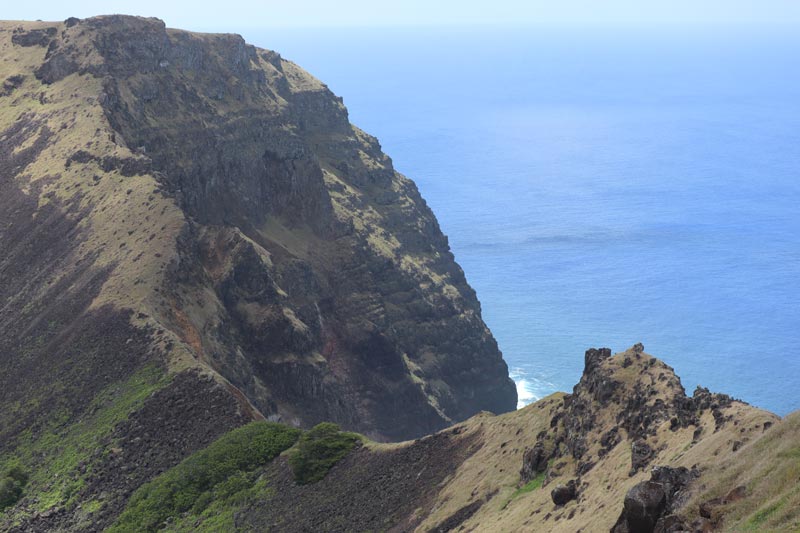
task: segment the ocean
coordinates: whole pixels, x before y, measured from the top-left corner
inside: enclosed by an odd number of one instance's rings
[[[521,406],[558,390],[569,391],[582,374],[584,349],[605,346],[620,352],[637,342],[675,368],[689,393],[699,384],[783,415],[800,407],[800,58],[800,35],[755,29],[559,30],[485,28],[246,30],[232,28],[253,44],[276,50],[321,79],[346,102],[352,122],[378,138],[398,170],[415,180],[449,238],[455,255],[481,300],[484,319],[493,331],[516,382]]]

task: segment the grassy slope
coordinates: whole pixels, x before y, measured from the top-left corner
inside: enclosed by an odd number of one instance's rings
[[[117,424],[126,419],[128,415],[142,405],[153,392],[169,382],[161,369],[149,365],[124,382],[109,387],[96,397],[83,417],[76,423],[67,426],[56,415],[51,419],[47,430],[35,436],[29,431],[19,437],[19,441],[14,450],[0,456],[0,465],[18,464],[29,474],[30,478],[24,490],[23,508],[8,511],[13,523],[18,523],[22,518],[54,508],[68,507],[76,503],[75,499],[92,472],[92,465],[98,458],[97,453],[106,454],[115,453],[115,445],[108,440]],[[84,502],[84,516],[89,521],[99,502]]]
[[[467,530],[519,531],[588,532],[609,530],[619,516],[626,492],[635,484],[649,477],[649,468],[632,476],[628,475],[631,465],[631,442],[623,439],[604,459],[598,459],[595,467],[582,477],[582,497],[561,507],[553,506],[549,492],[559,483],[574,478],[573,472],[576,465],[570,457],[561,458],[553,465],[562,475],[549,484],[535,488],[538,483],[526,486],[521,484],[519,474],[525,447],[533,444],[539,431],[549,428],[550,419],[563,395],[558,394],[541,400],[518,411],[500,416],[479,416],[465,423],[468,430],[481,430],[482,445],[472,457],[465,461],[439,495],[440,504],[417,530],[426,532],[474,501],[486,501],[464,524]],[[670,432],[668,420],[661,426],[651,444],[660,449],[651,465],[699,466],[705,475],[714,476],[715,465],[723,458],[731,457],[733,441],[751,439],[751,448],[761,441],[762,423],[777,421],[772,414],[735,402],[725,412],[733,416],[737,424],[730,423],[715,433],[713,416],[707,412],[701,419],[703,432],[698,442],[693,443],[693,427]],[[606,362],[615,378],[626,381],[628,387],[637,382],[646,382],[658,392],[653,397],[665,395],[664,382],[658,381],[657,376],[668,371],[659,363],[650,368],[648,355],[627,369],[620,364],[626,354],[619,354]],[[618,424],[609,410],[599,418],[597,435]],[[771,453],[763,454],[766,462],[775,465],[778,457],[777,442],[764,445]],[[599,445],[589,440],[590,455]]]
[[[630,442],[622,441],[583,478],[582,499],[557,508],[550,502],[550,491],[559,480],[545,484],[544,474],[523,485],[518,477],[523,452],[540,431],[546,430],[564,395],[558,393],[518,411],[499,416],[482,413],[446,432],[469,448],[455,470],[440,486],[434,500],[425,505],[425,515],[407,520],[419,531],[429,531],[471,508],[463,523],[467,531],[595,531],[608,529],[619,515],[625,491],[649,475],[643,471],[630,478]],[[311,466],[323,465],[320,470],[311,469],[314,479],[304,479],[303,465],[295,461],[295,478],[313,482],[309,489],[300,488],[296,504],[312,512],[313,499],[304,502],[304,498],[330,467],[347,454],[355,439],[326,426],[305,434],[296,445],[299,431],[263,421],[235,430],[139,489],[113,531],[165,530],[170,531],[235,531],[235,514],[267,504],[277,488],[267,474],[267,463],[285,449],[290,462],[302,455]],[[800,415],[794,414],[765,431],[760,430],[764,422],[775,422],[774,416],[738,403],[729,408],[736,421],[715,432],[713,418],[708,414],[701,420],[705,436],[692,444],[692,428],[675,432],[660,428],[656,440],[663,446],[653,464],[700,467],[703,473],[684,512],[692,517],[699,504],[741,485],[747,486],[747,498],[720,508],[723,531],[797,531]],[[74,430],[87,447],[104,433],[115,418],[111,413],[123,413],[140,400],[147,386],[157,386],[158,376],[143,374],[127,388],[116,391],[100,415]],[[69,498],[70,485],[81,480],[68,479],[45,492],[38,489],[45,477],[75,470],[76,453],[71,434],[61,439],[62,458],[34,476],[30,486],[41,493],[43,503],[48,497]],[[371,453],[388,454],[419,443],[381,444],[366,442],[365,449]],[[647,370],[636,373],[618,368],[621,375],[647,380]],[[737,452],[732,452],[731,443],[742,438],[751,440]],[[573,465],[553,465],[567,480]],[[372,500],[357,503],[364,506],[378,505],[382,496],[378,491]],[[88,519],[94,507],[91,501],[84,506]],[[371,477],[386,476],[390,472],[368,472]],[[422,461],[413,468],[422,471],[429,467]],[[361,468],[350,460],[344,468]],[[326,440],[316,447],[307,444]]]
[[[169,199],[152,194],[157,185],[152,176],[121,177],[117,172],[104,173],[99,180],[96,168],[79,164],[65,168],[65,160],[78,149],[85,149],[123,156],[131,155],[128,150],[115,144],[100,107],[94,104],[102,89],[101,80],[88,76],[72,75],[57,83],[44,86],[33,74],[45,57],[46,46],[21,47],[10,43],[13,32],[19,25],[29,29],[51,27],[52,23],[24,23],[0,22],[0,83],[14,76],[23,76],[23,82],[0,101],[0,131],[6,130],[19,120],[37,119],[54,133],[44,151],[15,178],[17,187],[29,194],[37,196],[40,207],[55,202],[75,205],[84,215],[78,226],[83,239],[71,253],[70,260],[77,263],[63,265],[62,277],[68,276],[78,263],[89,264],[95,269],[111,268],[113,272],[89,309],[98,309],[107,304],[119,304],[142,311],[147,311],[149,296],[158,279],[157,273],[170,259],[169,249],[182,222],[179,212]],[[11,517],[12,524],[27,516],[74,503],[75,496],[91,471],[91,459],[116,425],[141,405],[151,393],[169,382],[162,368],[147,366],[121,381],[110,385],[93,399],[84,414],[54,409],[40,422],[44,430],[17,435],[15,446],[0,457],[0,464],[18,462],[31,474],[23,495],[22,508],[9,510],[0,522]],[[27,405],[4,405],[4,409],[19,417],[39,407],[39,391],[30,389]],[[40,296],[45,300],[47,288],[60,281],[56,278],[40,281]],[[26,309],[56,304],[31,298]],[[121,231],[120,227],[137,220],[134,232]],[[151,261],[132,261],[146,249]],[[62,385],[55,376],[48,388],[60,389]],[[94,505],[90,502],[84,506],[86,516],[91,515]],[[98,353],[110,362],[116,354]],[[140,326],[147,323],[143,318],[133,318]]]
[[[726,496],[732,489],[743,485],[746,489],[746,496],[742,499],[714,509],[713,514],[722,518],[721,523],[723,529],[727,531],[785,532],[800,531],[800,412],[794,412],[765,432],[761,437],[731,456],[720,462],[706,474],[703,480],[704,488],[696,493],[688,506],[690,514],[697,515],[699,503]]]
[[[544,473],[522,485],[519,474],[523,452],[540,431],[549,429],[551,417],[563,400],[561,392],[513,413],[502,415],[481,414],[445,432],[463,457],[452,473],[439,485],[431,502],[420,494],[408,493],[408,498],[420,502],[419,515],[412,514],[400,521],[416,531],[426,532],[450,523],[469,531],[542,531],[587,532],[608,530],[619,516],[626,491],[649,475],[649,470],[630,477],[630,442],[623,440],[583,478],[581,498],[562,507],[553,506],[549,493],[555,485],[573,477],[570,472],[574,464],[549,464],[563,474],[547,484]],[[652,465],[698,466],[702,472],[682,513],[690,517],[696,516],[699,504],[741,485],[747,486],[747,498],[718,509],[723,518],[719,527],[721,531],[797,531],[800,466],[800,414],[794,414],[781,421],[764,412],[736,402],[725,412],[734,416],[731,423],[714,432],[714,418],[708,413],[702,417],[703,436],[693,443],[693,427],[673,432],[662,426],[654,439],[661,447]],[[176,517],[165,529],[171,531],[234,531],[233,515],[244,512],[257,513],[260,506],[269,506],[276,490],[284,490],[273,469],[266,466],[234,475],[210,491],[208,499],[200,499],[200,506]],[[410,472],[423,472],[432,466],[423,461],[387,472],[353,460],[345,461],[333,477],[335,483],[351,475],[340,469],[363,470],[371,479],[398,475],[410,466]],[[293,504],[313,514],[320,494],[313,482],[322,477],[317,475],[310,486],[298,487]],[[389,455],[405,448],[421,447],[423,440],[397,444],[364,443],[364,453]],[[356,505],[381,508],[383,493],[378,489]],[[285,453],[290,462],[303,448],[299,443]],[[750,441],[733,453],[732,443],[741,439]],[[330,444],[349,436],[338,432]],[[618,368],[622,375],[632,377],[637,373]],[[647,379],[647,371],[640,369],[637,379]],[[761,430],[765,421],[776,424],[766,431]],[[333,502],[348,495],[328,494]],[[180,467],[161,477],[174,478]],[[305,442],[313,439],[313,431],[300,439]],[[348,454],[344,448],[331,464]],[[609,366],[618,364],[620,356],[611,360]],[[314,454],[326,450],[324,446],[315,448]],[[343,510],[353,502],[340,502]],[[295,470],[295,480],[302,474],[302,470]],[[609,421],[601,421],[603,431]],[[347,512],[340,517],[347,523]],[[570,463],[570,458],[555,461]],[[654,366],[655,373],[663,367]]]

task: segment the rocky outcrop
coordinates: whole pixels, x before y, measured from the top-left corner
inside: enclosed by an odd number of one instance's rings
[[[758,453],[768,441],[758,440],[734,453],[728,443],[734,439],[766,439],[776,434],[776,427],[763,432],[763,425],[774,417],[737,401],[720,410],[731,422],[714,433],[715,420],[710,408],[695,414],[704,431],[695,442],[692,427],[672,429],[669,417],[646,435],[653,455],[646,470],[629,475],[631,442],[624,428],[616,429],[618,410],[626,405],[621,399],[638,384],[668,405],[667,394],[678,392],[666,366],[641,352],[628,351],[588,365],[592,372],[618,383],[602,408],[596,401],[583,403],[592,412],[592,429],[587,436],[584,457],[576,461],[563,440],[556,445],[550,421],[556,419],[555,429],[563,423],[565,394],[555,394],[518,411],[499,416],[482,414],[432,436],[405,443],[360,446],[335,465],[319,483],[297,485],[286,462],[279,459],[256,473],[256,479],[268,480],[269,488],[227,508],[228,530],[332,531],[369,530],[433,532],[460,531],[647,532],[728,530],[726,520],[739,504],[757,496],[749,490],[729,490],[731,465],[720,466],[718,461],[741,454]],[[189,525],[200,532],[220,526],[215,517],[188,514],[175,529]],[[597,456],[596,435],[609,435],[604,446],[612,448],[602,457]],[[586,391],[578,386],[571,397],[583,402]],[[782,510],[784,523],[795,518],[789,506]],[[794,449],[797,443],[788,434],[783,437],[787,449]],[[793,479],[786,478],[785,491],[794,491]],[[709,487],[722,498],[701,495]],[[776,456],[761,464],[767,472]],[[527,466],[520,472],[516,468],[521,460]],[[535,440],[536,445],[525,450],[525,444]],[[585,383],[598,379],[587,376]]]
[[[583,376],[571,394],[564,397],[563,408],[554,413],[551,423],[552,432],[539,435],[537,442],[525,456],[523,471],[529,473],[541,467],[545,449],[553,450],[551,457],[562,457],[568,454],[586,470],[593,462],[590,442],[597,442],[596,457],[603,458],[627,437],[631,447],[630,476],[647,469],[658,451],[652,441],[658,430],[668,420],[672,431],[692,426],[701,431],[700,416],[709,411],[714,418],[716,432],[733,416],[723,414],[722,410],[731,406],[734,400],[725,394],[711,394],[707,389],[698,388],[692,397],[687,397],[680,382],[669,367],[644,353],[643,345],[638,344],[614,360],[610,357],[612,352],[608,348],[586,350]],[[644,379],[629,379],[626,384],[618,377],[624,373],[632,376],[636,372],[644,373]],[[599,432],[600,427],[607,427],[611,417],[614,421],[610,428]],[[545,446],[551,440],[556,446]]]
[[[610,532],[615,533],[671,533],[677,531],[682,531],[687,528],[683,519],[672,514],[685,503],[685,492],[693,480],[699,476],[698,472],[684,468],[656,467],[652,472],[650,479],[639,483],[629,490],[625,497],[623,510],[617,522]]]
[[[526,483],[534,478],[538,475],[545,472],[548,466],[548,461],[552,454],[547,452],[543,442],[539,441],[531,448],[526,449],[523,455],[523,464],[520,473],[521,480]]]
[[[519,490],[539,482],[548,487],[549,500],[556,508],[545,514],[541,529],[569,530],[561,521],[575,518],[587,506],[597,505],[598,493],[612,494],[624,488],[616,503],[624,508],[614,529],[615,533],[691,530],[706,526],[686,518],[690,482],[701,474],[696,462],[675,465],[672,461],[685,455],[697,458],[709,453],[708,459],[713,465],[717,456],[738,452],[771,420],[741,419],[743,412],[757,412],[742,402],[698,387],[692,396],[687,396],[680,380],[667,365],[645,353],[642,345],[638,344],[626,351],[612,356],[609,348],[586,350],[584,372],[571,394],[549,400],[550,408],[542,411],[548,422],[525,447],[521,454]],[[712,514],[712,509],[726,507],[717,499],[711,501],[700,513]],[[698,452],[707,446],[714,452]],[[711,525],[716,522],[702,518]],[[623,479],[615,479],[618,472]]]

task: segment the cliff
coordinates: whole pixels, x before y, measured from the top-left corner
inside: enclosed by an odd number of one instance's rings
[[[517,412],[515,390],[494,339],[481,318],[480,306],[415,184],[396,172],[376,140],[350,124],[342,101],[317,80],[274,52],[254,48],[235,35],[206,35],[167,29],[160,20],[112,16],[54,23],[0,22],[0,417],[0,531],[564,531],[797,530],[797,417],[778,417],[702,388],[689,397],[670,367],[644,353],[641,344],[613,357],[607,349],[587,351],[585,373],[571,395],[558,393]]]
[[[0,158],[2,181],[0,350],[9,362],[0,372],[0,382],[6,394],[1,440],[13,439],[34,419],[41,421],[58,406],[67,421],[79,417],[99,392],[150,364],[167,368],[170,375],[195,372],[214,377],[248,418],[266,418],[306,427],[327,419],[381,440],[395,440],[429,433],[485,409],[501,413],[515,407],[515,390],[494,339],[481,318],[479,302],[449,250],[447,240],[412,181],[397,173],[375,139],[349,123],[345,106],[322,83],[276,53],[247,45],[239,36],[198,34],[168,29],[157,19],[110,16],[59,23],[3,23],[0,27]]]
[[[54,512],[96,484],[106,484],[112,499],[126,497],[138,485],[232,429],[253,420],[266,419],[305,428],[327,420],[380,441],[408,439],[430,433],[486,409],[500,413],[516,407],[516,391],[494,339],[481,318],[480,306],[436,221],[413,182],[397,172],[375,139],[349,123],[345,105],[325,85],[276,53],[247,45],[239,36],[197,34],[169,29],[160,20],[108,15],[84,20],[0,23],[0,354],[0,466],[20,463],[34,475],[26,483],[40,494],[30,513]]]

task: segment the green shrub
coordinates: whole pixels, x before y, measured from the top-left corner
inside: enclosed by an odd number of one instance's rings
[[[283,425],[266,422],[254,422],[225,434],[205,449],[195,453],[179,464],[138,489],[132,496],[126,508],[109,532],[156,531],[165,522],[176,518],[189,510],[196,514],[202,512],[213,500],[213,494],[221,492],[231,494],[246,484],[247,474],[266,464],[297,441],[300,431]]]
[[[540,472],[536,477],[531,480],[526,484],[515,491],[512,496],[512,499],[522,494],[541,488],[543,484],[545,476],[545,472]]]
[[[337,424],[329,423],[321,423],[302,435],[297,444],[289,453],[289,462],[293,470],[295,481],[300,484],[314,483],[324,478],[331,467],[348,454],[361,437],[355,433],[341,432]]]
[[[23,471],[21,467],[14,465],[4,470],[0,475],[0,512],[14,505],[21,498],[24,487],[28,480],[28,475]]]

